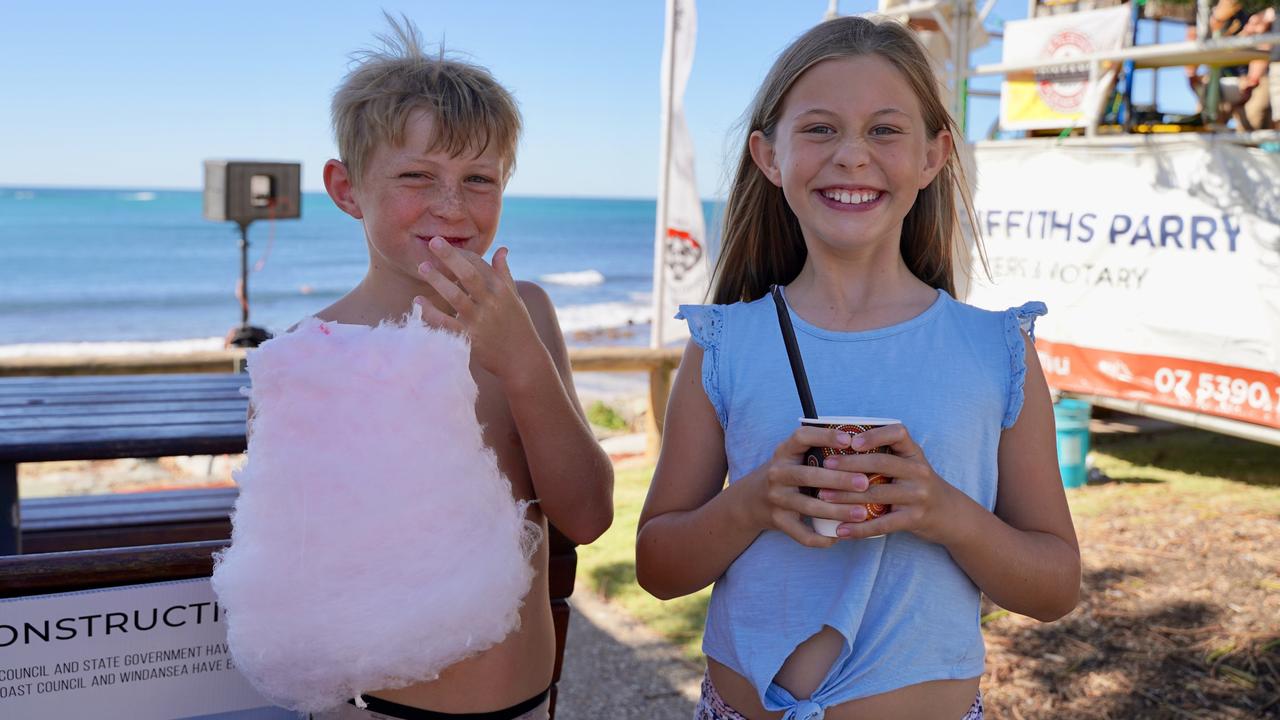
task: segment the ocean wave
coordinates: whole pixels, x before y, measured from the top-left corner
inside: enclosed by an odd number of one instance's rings
[[[545,274],[538,278],[544,283],[567,286],[589,286],[603,284],[607,278],[599,271],[592,269],[587,270]]]
[[[219,350],[224,348],[224,337],[203,338],[162,341],[75,342],[0,345],[0,359],[56,356],[61,357],[88,356],[177,355],[193,352]]]
[[[156,200],[156,193],[148,191],[141,191],[139,192],[127,193],[120,196],[122,200],[130,201],[145,202]]]
[[[557,308],[557,314],[562,331],[566,333],[581,331],[605,329],[650,322],[653,310],[647,305],[619,302],[606,302],[593,304],[571,305]]]

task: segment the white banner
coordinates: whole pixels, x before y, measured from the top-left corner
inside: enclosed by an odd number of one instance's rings
[[[1090,81],[1088,64],[1079,63],[1021,77],[1011,76],[1002,84],[1000,102],[1000,126],[1008,130],[1053,129],[1084,124],[1102,111],[1115,75],[1114,69],[1103,73],[1096,84]],[[1124,47],[1131,33],[1129,5],[1123,5],[1107,9],[1067,13],[1039,18],[1010,21],[1005,24],[1002,63],[1019,64],[1048,60],[1068,62],[1077,57]]]
[[[7,720],[45,720],[65,718],[90,718],[100,720],[297,720],[299,715],[270,705],[236,669],[227,647],[224,617],[207,578],[194,580],[0,600],[0,718]]]
[[[976,204],[995,283],[978,268],[968,301],[990,309],[1001,309],[1033,299],[1046,301],[1050,313],[1037,324],[1038,348],[1050,385],[1059,389],[1150,402],[1280,429],[1280,182],[1280,156],[1221,140],[1195,138],[1127,147],[1006,143],[982,143],[976,153],[981,178]]]
[[[656,347],[688,338],[687,324],[672,319],[680,303],[698,303],[704,300],[710,277],[710,267],[703,211],[696,184],[693,146],[684,115],[683,99],[694,57],[696,34],[696,12],[694,0],[668,0],[662,70],[662,135],[655,247],[654,282],[654,314],[651,344]]]

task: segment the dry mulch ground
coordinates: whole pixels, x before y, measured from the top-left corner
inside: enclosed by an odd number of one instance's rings
[[[1079,608],[1059,622],[1043,624],[985,605],[984,629],[988,650],[988,673],[983,682],[989,718],[1280,718],[1280,486],[1280,450],[1204,433],[1183,431],[1152,439],[1101,440],[1099,464],[1112,478],[1069,493],[1082,550],[1084,584]],[[1219,467],[1232,481],[1192,473],[1205,467]]]

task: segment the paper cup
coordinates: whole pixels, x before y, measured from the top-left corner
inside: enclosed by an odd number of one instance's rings
[[[856,416],[824,416],[817,418],[799,418],[803,425],[829,428],[855,435],[877,427],[899,424],[899,420],[894,419]],[[822,467],[825,459],[834,455],[863,454],[870,453],[889,452],[886,447],[880,447],[869,450],[857,451],[847,448],[812,447],[805,453],[805,464],[815,467]],[[841,521],[822,518],[809,518],[815,532],[828,537],[837,537],[836,530]],[[868,520],[881,516],[891,511],[891,505],[869,503],[864,505]],[[879,474],[869,474],[869,485],[893,482],[892,479]],[[817,496],[817,490],[813,488],[805,488],[806,493]]]

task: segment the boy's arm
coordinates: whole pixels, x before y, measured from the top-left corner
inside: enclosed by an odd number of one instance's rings
[[[424,261],[418,271],[454,313],[448,314],[421,297],[414,300],[422,307],[424,322],[469,336],[472,362],[499,378],[518,432],[536,496],[549,521],[574,542],[585,545],[598,537],[611,525],[613,472],[610,460],[594,438],[576,400],[565,345],[549,297],[534,284],[513,281],[504,247],[494,252],[492,266],[476,254],[453,248],[441,238],[433,238],[429,246],[442,267]]]
[[[551,301],[543,289],[530,282],[520,281],[515,284],[541,341],[540,347],[519,350],[522,360],[518,369],[501,378],[512,414],[519,431],[531,477],[541,506],[549,521],[575,543],[586,544],[596,539],[610,526],[613,516],[613,469],[610,459],[595,439],[576,395],[566,348]]]

